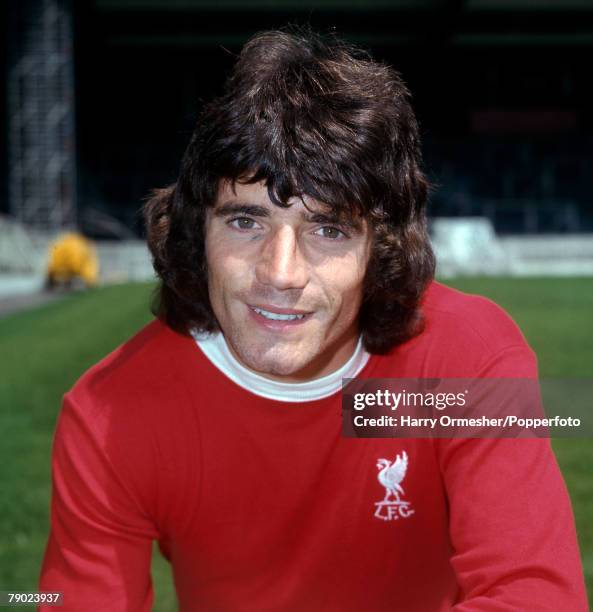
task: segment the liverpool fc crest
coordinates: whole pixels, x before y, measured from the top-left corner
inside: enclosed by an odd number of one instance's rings
[[[383,500],[375,503],[376,508],[375,517],[386,521],[396,520],[400,518],[406,518],[414,513],[410,502],[400,499],[404,492],[401,484],[406,474],[408,463],[408,458],[407,454],[404,450],[401,457],[398,454],[393,462],[383,458],[378,459],[377,464],[379,470],[378,477],[379,482],[385,489],[385,496]]]

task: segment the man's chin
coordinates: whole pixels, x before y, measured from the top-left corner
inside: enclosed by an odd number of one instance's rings
[[[240,363],[256,373],[266,377],[277,378],[284,378],[298,380],[300,374],[309,364],[309,360],[304,359],[295,355],[295,350],[290,350],[287,346],[284,350],[266,351],[265,349],[259,350],[252,348],[243,351],[240,347],[230,347],[233,353]]]
[[[242,363],[255,372],[263,376],[278,377],[290,377],[296,375],[306,364],[295,363],[295,358],[277,359],[241,359]]]

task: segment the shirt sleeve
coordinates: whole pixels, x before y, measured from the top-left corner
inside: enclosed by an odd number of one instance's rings
[[[69,394],[65,396],[56,430],[52,454],[52,493],[50,531],[40,576],[40,591],[63,592],[63,612],[87,610],[117,612],[141,612],[150,610],[153,598],[150,568],[152,549],[152,540],[158,537],[154,524],[142,510],[117,468],[111,463],[104,439],[95,432],[91,418],[92,411],[81,409]],[[38,610],[50,610],[45,605]]]
[[[460,588],[458,599],[452,609],[456,612],[495,612],[522,610],[587,612],[588,608],[571,504],[549,440],[536,438],[492,439],[440,439],[440,461],[448,499],[450,516],[450,536],[453,549],[451,562]],[[503,351],[485,367],[479,377],[533,377],[537,375],[534,355],[526,345]]]

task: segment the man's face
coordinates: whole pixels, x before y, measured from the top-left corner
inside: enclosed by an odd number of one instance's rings
[[[210,302],[231,351],[245,366],[265,376],[287,382],[317,378],[337,369],[351,356],[358,339],[358,314],[362,299],[363,280],[370,254],[371,240],[368,226],[362,219],[356,227],[341,223],[331,217],[327,207],[314,200],[294,198],[289,208],[282,208],[270,202],[265,183],[245,184],[221,181],[215,206],[208,210],[205,229]]]

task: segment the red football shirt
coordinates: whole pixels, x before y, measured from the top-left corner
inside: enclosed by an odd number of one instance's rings
[[[341,436],[341,395],[339,390],[325,398],[300,402],[271,399],[244,388],[207,357],[193,338],[178,335],[156,320],[90,370],[65,397],[54,440],[51,531],[42,571],[40,589],[64,592],[64,610],[149,611],[153,597],[150,575],[151,545],[155,538],[172,565],[180,610],[233,612],[400,611],[412,612],[512,610],[586,611],[587,605],[570,501],[547,439],[348,439]],[[427,326],[420,335],[382,356],[372,355],[358,376],[364,378],[460,377],[536,377],[536,359],[512,320],[492,302],[432,283],[423,303]],[[405,511],[387,520],[376,517],[376,505],[386,492],[377,477],[377,461],[404,455],[408,458],[402,497]]]

